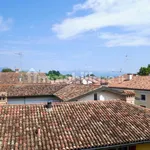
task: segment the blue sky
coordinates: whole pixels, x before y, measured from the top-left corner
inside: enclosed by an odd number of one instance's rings
[[[1,0],[0,3],[0,67],[11,67],[12,69],[20,67],[20,58],[16,53],[22,52],[22,69],[27,70],[34,67],[36,70],[47,71],[53,69],[69,71],[81,70],[98,71],[118,71],[122,68],[123,72],[136,72],[140,66],[146,66],[150,63],[149,59],[150,51],[150,7],[149,9],[150,1],[148,0],[122,0],[121,2],[117,0],[60,0],[51,1],[47,0],[43,1],[31,0],[22,1],[16,0],[11,1],[9,0]]]

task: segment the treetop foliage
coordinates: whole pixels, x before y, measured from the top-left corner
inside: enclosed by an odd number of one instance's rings
[[[150,75],[150,65],[149,63],[147,67],[141,67],[138,73],[138,75],[145,76]]]

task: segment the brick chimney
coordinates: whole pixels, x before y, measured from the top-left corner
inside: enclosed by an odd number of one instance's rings
[[[5,92],[0,92],[0,105],[7,104],[7,93]]]
[[[131,90],[124,90],[124,92],[126,96],[125,95],[126,99],[125,97],[126,102],[131,104],[135,104],[135,92]]]

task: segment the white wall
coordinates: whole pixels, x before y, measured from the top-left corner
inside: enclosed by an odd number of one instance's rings
[[[87,95],[79,99],[76,100],[80,101],[85,101],[94,100],[94,93]]]
[[[109,92],[104,91],[106,92],[100,91],[102,92],[94,92],[97,93],[98,98],[97,96],[98,100],[109,100],[116,99],[120,99],[123,97],[121,96],[120,95]],[[78,99],[78,101],[85,101],[90,100],[94,100],[94,93],[90,94]]]
[[[104,91],[106,92],[98,92],[98,99],[101,100],[106,100],[117,99],[121,99],[122,97],[118,94],[110,93],[112,92],[108,92]]]

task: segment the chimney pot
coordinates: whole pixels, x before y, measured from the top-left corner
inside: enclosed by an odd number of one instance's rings
[[[19,73],[19,69],[17,67],[15,70],[16,73]]]
[[[133,76],[133,74],[128,74],[128,80],[132,80]]]
[[[52,106],[52,102],[48,102],[47,104],[47,108],[51,108]]]

